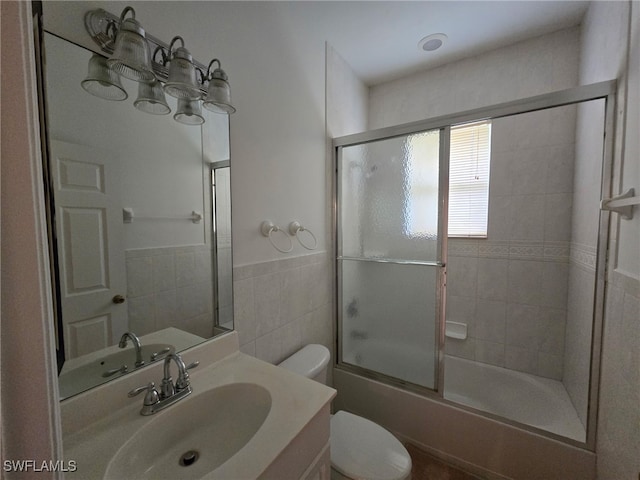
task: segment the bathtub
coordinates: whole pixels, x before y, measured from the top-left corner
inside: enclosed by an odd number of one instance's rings
[[[577,446],[585,442],[585,431],[561,382],[445,355],[445,379],[444,400],[423,395],[361,375],[349,367],[336,366],[333,373],[333,386],[339,391],[333,407],[361,415],[386,427],[403,441],[410,442],[437,456],[488,478],[586,480],[595,478],[595,453]],[[368,338],[349,341],[351,350],[343,359],[343,363],[373,370],[380,365],[384,373],[399,378],[407,374],[415,384],[433,373],[433,368],[416,368],[422,362],[429,362],[432,356],[422,352],[407,365],[399,364],[398,358],[405,362],[413,349],[392,342]],[[521,423],[570,439],[564,443],[556,437],[541,435],[535,430],[521,428]]]
[[[582,442],[586,439],[585,429],[581,422],[564,386],[561,382],[503,368],[445,355],[445,381],[444,398],[459,404],[464,405]]]
[[[447,355],[445,355],[445,381],[444,398],[450,401],[554,433],[583,443],[586,438],[585,430],[563,384],[558,381]],[[396,343],[374,339],[352,341],[350,354],[344,356],[347,363],[359,366],[419,385],[429,387],[433,385],[434,373],[433,354],[411,346],[401,346]]]

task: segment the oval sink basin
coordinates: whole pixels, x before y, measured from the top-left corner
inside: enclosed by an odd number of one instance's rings
[[[200,478],[220,466],[246,445],[260,428],[271,410],[271,395],[264,387],[251,383],[235,383],[218,387],[199,394],[194,393],[151,417],[149,422],[121,447],[109,463],[105,478],[116,480],[131,479],[142,480],[179,479],[184,480]]]
[[[61,399],[65,398],[106,382],[123,374],[123,372],[115,371],[119,369],[124,365],[128,366],[126,373],[136,370],[135,363],[136,356],[133,347],[128,347],[80,365],[67,371],[63,371],[59,377],[59,386]],[[163,343],[142,345],[141,352],[146,365],[151,363],[151,355],[167,349],[172,352],[176,351],[172,345]],[[156,361],[162,360],[167,352],[157,357]]]

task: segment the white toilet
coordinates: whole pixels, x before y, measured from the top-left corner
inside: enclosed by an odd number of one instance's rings
[[[374,480],[409,480],[411,476],[411,459],[405,447],[388,431],[371,421],[344,411],[338,411],[331,417],[330,434],[331,464],[331,479]],[[330,351],[322,345],[311,344],[306,346],[282,362],[279,366],[325,384],[326,383],[327,367],[330,357]]]

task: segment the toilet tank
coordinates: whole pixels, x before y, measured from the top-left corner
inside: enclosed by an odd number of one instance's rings
[[[326,385],[327,375],[327,367],[330,357],[330,352],[325,346],[317,344],[309,344],[304,347],[294,354],[283,361],[279,366],[317,381]]]

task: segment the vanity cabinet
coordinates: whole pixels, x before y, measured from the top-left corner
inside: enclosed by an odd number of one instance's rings
[[[330,480],[330,471],[331,467],[330,456],[330,448],[328,442],[325,447],[314,463],[310,467],[300,480]]]
[[[259,478],[261,480],[276,480],[289,479],[312,480],[330,480],[330,454],[329,445],[330,423],[330,405],[328,401],[323,407],[307,424],[290,444],[284,449]]]

